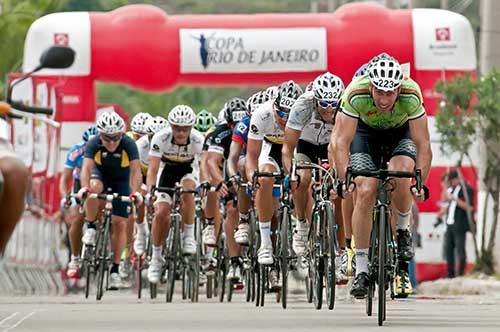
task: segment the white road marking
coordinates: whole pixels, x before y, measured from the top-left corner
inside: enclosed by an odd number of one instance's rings
[[[35,310],[33,311],[22,318],[19,321],[13,325],[9,327],[8,327],[1,332],[6,332],[11,330],[17,327],[24,321],[36,313],[43,310]]]
[[[6,322],[17,315],[18,314],[20,313],[18,312],[16,312],[12,314],[6,318],[0,321],[0,326],[1,326]]]

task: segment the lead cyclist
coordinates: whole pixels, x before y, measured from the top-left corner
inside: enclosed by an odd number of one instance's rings
[[[352,82],[347,88],[342,98],[341,111],[337,116],[336,128],[331,139],[336,164],[340,179],[345,179],[346,169],[349,165],[354,169],[364,169],[375,170],[388,168],[389,170],[413,172],[416,168],[422,170],[422,184],[428,179],[432,157],[427,118],[420,89],[417,83],[409,78],[404,78],[402,68],[396,59],[385,54],[369,65],[367,74]],[[368,252],[371,227],[371,212],[375,202],[378,180],[359,176],[355,181],[357,194],[352,218],[353,232],[356,242],[356,274],[354,283],[350,294],[357,298],[364,298],[368,291]],[[408,262],[414,256],[410,231],[411,209],[414,200],[423,200],[424,191],[418,192],[414,189],[410,192],[411,179],[396,179],[394,191],[391,198],[395,217],[392,221],[392,227],[396,229],[396,237],[399,259],[398,274],[396,278],[396,296],[406,296],[412,292],[408,274]],[[348,195],[355,188],[344,183],[342,187],[343,195]]]

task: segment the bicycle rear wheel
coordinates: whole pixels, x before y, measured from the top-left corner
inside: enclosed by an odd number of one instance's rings
[[[378,213],[379,222],[378,235],[379,236],[378,243],[378,325],[382,326],[385,319],[386,301],[386,291],[385,286],[387,278],[386,277],[387,273],[386,268],[387,242],[386,241],[386,227],[388,227],[387,223],[385,210],[385,206],[380,206]]]

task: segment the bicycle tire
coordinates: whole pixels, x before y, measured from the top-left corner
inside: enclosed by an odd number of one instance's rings
[[[176,268],[177,270],[180,247],[180,221],[176,218],[172,218],[172,224],[174,227],[169,229],[174,232],[172,235],[172,240],[170,244],[170,247],[167,253],[168,261],[167,281],[166,302],[172,303],[175,285]]]
[[[108,263],[107,262],[109,234],[110,222],[111,224],[110,216],[105,218],[104,226],[103,224],[104,230],[102,240],[100,243],[101,247],[100,246],[99,261],[99,268],[97,272],[97,288],[96,299],[101,301],[104,291],[103,286]]]
[[[211,299],[213,296],[214,279],[213,275],[209,275],[207,276],[206,287],[206,295],[207,299]]]
[[[234,282],[232,280],[228,280],[227,282],[226,280],[227,286],[227,302],[231,302],[232,300],[233,293],[234,287]]]
[[[191,300],[193,302],[198,302],[199,300],[200,275],[200,270],[202,254],[203,254],[202,249],[202,221],[201,217],[197,214],[195,221],[195,230],[197,245],[197,249],[192,267],[193,279],[193,286]]]
[[[317,219],[319,218],[317,210],[316,212],[316,218],[313,217],[313,223],[311,233],[311,237],[310,242],[312,239],[311,246],[312,250],[311,255],[312,265],[312,276],[313,289],[313,300],[315,309],[319,310],[322,308],[323,292],[323,283],[324,275],[322,270],[322,266],[323,260],[321,255],[322,247],[321,249],[322,244],[317,237],[318,231],[317,227],[321,227],[321,223]]]
[[[227,262],[225,257],[223,257],[222,260],[220,267],[218,271],[218,283],[220,292],[219,295],[219,302],[224,302],[224,299],[226,287],[226,280],[227,270],[226,266]]]
[[[85,275],[86,280],[85,281],[85,296],[86,300],[89,296],[90,286],[90,275],[91,277],[90,270],[91,264],[89,260],[90,255],[89,254],[85,244],[83,244],[84,255],[82,267],[83,271],[85,271],[84,275]]]
[[[335,221],[335,214],[332,205],[328,202],[324,207],[324,217],[326,221],[325,226],[326,224],[328,228],[326,233],[327,237],[326,241],[328,248],[328,255],[324,263],[326,274],[327,304],[329,310],[333,310],[335,305],[336,287],[336,253],[337,243]]]
[[[185,265],[182,270],[181,286],[182,292],[182,300],[184,300],[188,297],[189,289],[189,280],[187,268]]]
[[[287,207],[284,207],[282,214],[282,219],[280,227],[280,247],[278,252],[280,253],[279,258],[280,271],[282,279],[282,285],[280,293],[282,308],[285,309],[287,308],[288,272],[288,262],[290,253],[288,231],[289,233],[290,217],[289,212]]]
[[[138,299],[141,299],[142,295],[142,272],[143,264],[142,262],[143,258],[144,257],[140,256],[136,258],[136,265],[137,263],[136,270],[136,274],[137,284],[138,290],[137,288],[138,294]]]
[[[366,312],[367,316],[372,316],[373,306],[373,301],[375,290],[375,283],[374,281],[376,273],[377,259],[376,255],[377,237],[377,230],[378,222],[375,220],[373,224],[374,225],[371,233],[370,240],[370,244],[368,256],[369,260],[369,280],[368,293],[366,299]]]
[[[385,287],[387,270],[386,272],[386,256],[387,252],[386,231],[387,223],[385,211],[385,206],[381,205],[379,209],[378,214],[379,221],[378,226],[378,293],[378,325],[382,327],[385,317],[385,310],[386,292]]]
[[[150,297],[151,299],[155,299],[157,296],[157,284],[155,283],[149,283],[150,287]]]
[[[261,307],[263,307],[265,302],[265,297],[267,280],[265,279],[268,279],[267,272],[267,267],[264,265],[259,264],[260,274],[260,286],[259,284],[260,292],[260,297],[258,298],[258,302],[259,302]]]

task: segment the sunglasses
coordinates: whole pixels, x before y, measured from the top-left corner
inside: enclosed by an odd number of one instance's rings
[[[283,118],[288,118],[289,116],[289,112],[285,111],[276,111],[276,112],[278,116],[278,117]]]
[[[330,105],[332,108],[336,108],[338,104],[338,101],[336,100],[330,101],[322,100],[318,100],[318,105],[322,108],[328,108]]]
[[[122,134],[117,134],[119,135],[101,135],[101,139],[106,142],[115,142],[120,141],[121,137],[122,139]]]

